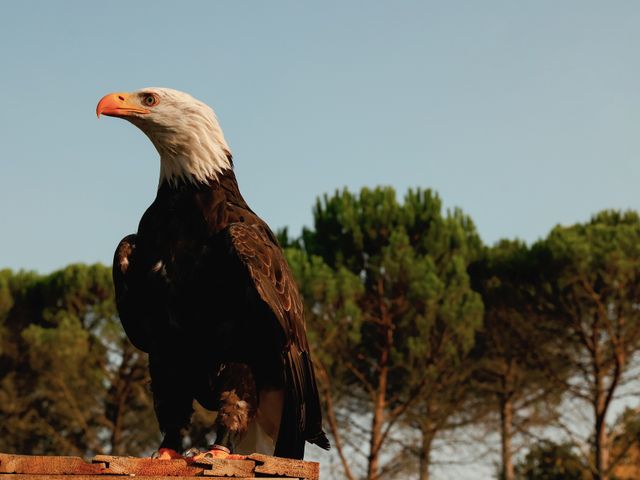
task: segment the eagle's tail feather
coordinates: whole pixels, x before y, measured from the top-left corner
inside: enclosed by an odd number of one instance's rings
[[[300,404],[304,399],[302,387],[304,384],[303,372],[299,368],[299,360],[295,362],[295,357],[298,352],[296,348],[291,350],[284,357],[285,387],[285,396],[284,400],[280,426],[274,454],[276,456],[297,459],[304,459],[305,440],[303,436],[303,430],[300,428],[304,421],[305,410],[304,403]]]
[[[320,401],[312,362],[307,352],[298,350],[295,345],[291,345],[289,351],[284,355],[285,387],[285,396],[279,434],[274,455],[283,457],[302,459],[304,454],[305,441],[315,444],[324,449],[328,450],[330,446],[327,438],[322,429],[322,418]]]
[[[322,413],[319,394],[315,376],[313,364],[309,355],[306,351],[302,354],[306,380],[305,385],[306,389],[305,396],[307,403],[305,423],[305,440],[326,450],[330,450],[330,443],[325,433],[322,429]]]
[[[330,450],[330,443],[326,435],[322,430],[320,433],[319,433],[315,436],[311,438],[307,438],[307,441],[311,443],[316,445],[325,450]]]

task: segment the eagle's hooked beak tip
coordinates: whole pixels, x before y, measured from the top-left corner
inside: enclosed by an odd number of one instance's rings
[[[98,103],[96,107],[96,115],[99,119],[102,113],[107,115],[117,113],[119,105],[118,98],[118,94],[113,94],[113,93],[104,96]]]
[[[135,96],[125,93],[112,93],[104,96],[99,102],[96,108],[96,114],[99,119],[102,114],[109,116],[118,117],[125,117],[130,116],[133,114],[147,114],[151,112],[144,108],[136,102]]]

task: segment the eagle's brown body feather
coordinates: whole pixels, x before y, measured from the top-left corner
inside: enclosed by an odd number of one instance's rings
[[[302,301],[291,272],[275,237],[267,225],[248,206],[241,195],[232,168],[228,170],[208,183],[162,183],[155,200],[142,217],[137,234],[125,237],[116,250],[113,273],[118,307],[123,325],[132,343],[149,354],[155,405],[161,428],[166,434],[163,446],[177,449],[181,439],[180,431],[188,425],[193,397],[207,408],[225,410],[224,399],[233,398],[226,394],[222,399],[219,374],[225,365],[238,364],[249,366],[255,393],[246,397],[255,403],[256,391],[284,389],[284,404],[275,454],[302,459],[305,439],[327,448],[328,443],[322,431],[319,399],[304,326]],[[238,375],[236,386],[232,385],[225,391],[241,390],[242,375]],[[255,412],[256,405],[249,405],[249,412]]]

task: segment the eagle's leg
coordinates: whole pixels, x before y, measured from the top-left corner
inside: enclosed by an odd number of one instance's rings
[[[164,459],[183,458],[180,453],[183,449],[183,439],[189,426],[193,410],[193,398],[189,384],[190,380],[180,363],[173,361],[170,355],[155,355],[151,353],[149,357],[150,370],[155,412],[163,438],[158,450],[154,455],[154,458]]]
[[[246,364],[230,363],[222,366],[216,381],[218,394],[218,414],[215,422],[216,438],[215,442],[204,455],[221,458],[234,459],[244,458],[244,456],[233,454],[241,438],[247,431],[250,423],[255,416],[257,409],[257,395],[255,381],[250,367]]]

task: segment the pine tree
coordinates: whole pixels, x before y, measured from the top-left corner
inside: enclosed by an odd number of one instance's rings
[[[566,352],[566,360],[574,373],[567,389],[572,398],[588,403],[592,412],[592,452],[590,466],[595,480],[608,480],[617,460],[610,455],[611,443],[607,417],[620,386],[625,382],[630,368],[638,358],[640,350],[640,311],[638,304],[640,293],[640,217],[634,212],[602,211],[586,223],[554,228],[547,238],[535,247],[540,263],[540,269],[546,273],[548,285],[549,316],[553,318],[559,330],[569,332],[572,341],[560,344],[557,349]]]
[[[338,422],[330,429],[341,445],[343,436],[354,446],[366,443],[365,460],[366,477],[371,480],[406,469],[406,456],[396,455],[392,461],[382,466],[381,455],[384,449],[391,454],[415,454],[422,478],[428,477],[431,442],[444,423],[441,413],[447,418],[460,408],[459,396],[453,398],[449,389],[444,388],[473,344],[474,334],[481,324],[482,305],[479,295],[472,291],[466,269],[480,248],[480,241],[469,218],[458,211],[443,214],[440,199],[430,191],[409,191],[401,204],[392,188],[378,188],[373,190],[363,189],[358,196],[344,191],[318,201],[314,210],[315,227],[302,233],[306,260],[296,262],[306,266],[296,268],[313,319],[309,320],[312,340],[316,339],[316,357],[332,386],[330,401],[334,403],[334,412],[329,408],[329,422],[339,413],[351,422],[341,429]],[[392,445],[398,445],[393,431],[406,432],[407,428],[416,428],[421,439],[419,449],[402,449],[394,452]],[[355,474],[345,467],[350,478]],[[431,416],[425,419],[426,409]]]
[[[539,303],[537,292],[542,288],[540,276],[529,248],[523,242],[502,240],[491,248],[486,249],[480,259],[473,264],[470,269],[474,287],[482,296],[485,309],[483,327],[478,333],[473,355],[477,362],[473,378],[483,407],[489,406],[493,414],[488,419],[498,418],[501,443],[501,480],[514,480],[514,437],[550,422],[557,416],[556,410],[565,390],[563,383],[556,380],[566,378],[567,370],[561,358],[555,357],[553,347],[557,341],[557,332],[546,327]],[[553,370],[555,378],[550,379],[546,372],[549,368]]]
[[[116,315],[110,269],[100,265],[71,265],[49,275],[4,271],[0,275],[0,424],[0,451],[33,454],[68,454],[89,456],[100,453],[139,454],[147,452],[156,444],[158,435],[153,418],[152,402],[146,384],[146,358],[127,341]]]

